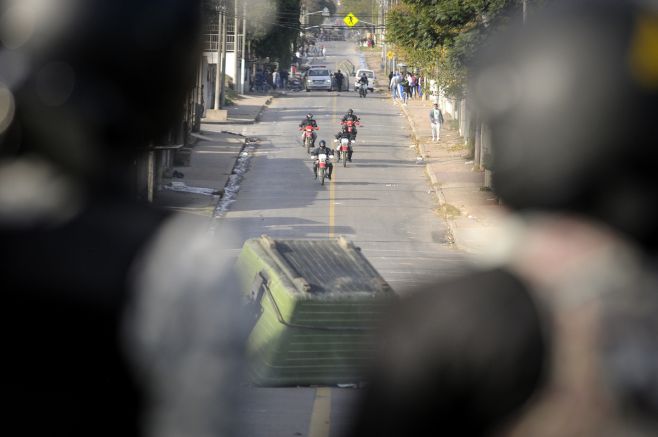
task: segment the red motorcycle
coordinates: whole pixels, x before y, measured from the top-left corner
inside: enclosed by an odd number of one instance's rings
[[[319,127],[314,127],[310,125],[306,125],[298,130],[303,131],[303,144],[302,146],[307,148],[307,153],[309,153],[313,147],[314,140],[313,137],[313,130],[319,130]]]
[[[351,142],[349,138],[344,137],[339,140],[337,139],[333,141],[337,142],[341,142],[340,143],[337,149],[338,155],[338,163],[342,160],[344,168],[345,166],[346,168],[348,159],[349,153],[350,144]]]
[[[333,155],[328,155],[324,153],[320,153],[313,156],[314,160],[314,170],[316,179],[319,177],[321,185],[325,185],[325,179],[330,178],[329,174],[331,170],[331,159]]]
[[[341,121],[341,125],[343,126],[343,131],[349,133],[354,139],[354,135],[352,135],[355,129],[355,126],[360,126],[360,121],[356,120],[358,121],[346,120],[348,121]]]

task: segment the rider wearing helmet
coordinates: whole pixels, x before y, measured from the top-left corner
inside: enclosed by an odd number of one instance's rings
[[[334,150],[326,146],[325,140],[320,140],[318,147],[312,150],[311,154],[315,159],[313,168],[314,174],[314,178],[317,179],[318,161],[318,154],[324,154],[328,156],[334,156]],[[333,169],[333,165],[331,162],[327,162],[327,175],[328,179],[331,179]]]
[[[350,162],[352,161],[353,145],[354,140],[352,135],[347,132],[345,131],[347,130],[340,130],[335,136],[336,139],[339,144],[341,140],[340,139],[345,138],[349,139],[348,160]]]
[[[305,118],[306,119],[303,119],[299,126],[302,130],[307,126],[312,126],[313,128],[317,128],[317,122],[313,119],[313,114],[309,113],[308,113]],[[312,135],[312,144],[314,147],[317,136],[315,132],[313,132]],[[303,144],[304,136],[304,132],[302,132],[302,142]]]
[[[343,130],[344,132],[347,128],[347,127],[344,123],[348,121],[356,122],[360,120],[358,116],[356,116],[356,115],[352,109],[348,109],[347,113],[344,115],[341,122],[343,123]],[[352,141],[356,139],[357,131],[356,127],[354,124],[352,127],[352,135],[351,139]]]
[[[365,72],[362,72],[360,77],[359,78],[357,83],[361,86],[364,85],[365,85],[367,89],[368,85],[368,79]]]

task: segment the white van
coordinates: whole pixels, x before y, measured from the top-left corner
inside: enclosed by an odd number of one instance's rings
[[[365,69],[358,69],[356,72],[354,81],[354,90],[357,91],[358,89],[358,82],[360,78],[362,73],[365,73],[368,80],[368,90],[374,93],[375,87],[375,82],[376,78],[375,74],[373,70]]]

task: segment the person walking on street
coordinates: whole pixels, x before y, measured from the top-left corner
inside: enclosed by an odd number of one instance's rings
[[[282,70],[280,73],[281,88],[286,89],[288,84],[289,74],[287,70]]]
[[[279,70],[274,70],[272,74],[273,80],[273,89],[281,88],[280,87],[280,75],[278,71]]]
[[[415,98],[416,96],[416,84],[417,86],[416,78],[414,74],[410,74],[408,80],[409,78],[410,93],[409,93],[411,98]]]
[[[340,69],[334,74],[334,76],[336,83],[337,91],[339,91],[339,93],[342,89],[343,81],[344,77]]]
[[[270,89],[274,89],[273,75],[272,71],[268,68],[266,71],[265,75],[265,79]]]
[[[441,127],[444,121],[443,115],[441,110],[439,109],[438,104],[434,104],[434,108],[430,111],[429,115],[431,124],[432,136],[432,141],[437,142],[439,141]]]
[[[400,78],[399,73],[395,73],[392,77],[390,83],[390,88],[391,94],[393,101],[400,97],[398,87]]]
[[[404,105],[406,105],[408,100],[410,88],[409,84],[408,77],[403,77],[401,81],[399,86],[400,90],[400,94]]]

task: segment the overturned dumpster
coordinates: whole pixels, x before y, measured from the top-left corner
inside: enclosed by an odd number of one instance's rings
[[[362,382],[374,351],[374,331],[381,322],[387,306],[395,296],[388,284],[354,245],[343,238],[324,240],[273,240],[268,235],[245,242],[238,260],[244,291],[254,310],[255,323],[248,340],[249,373],[253,383],[265,386],[326,385]]]

